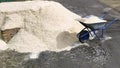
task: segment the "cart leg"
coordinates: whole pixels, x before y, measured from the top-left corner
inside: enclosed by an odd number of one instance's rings
[[[99,36],[97,35],[95,31],[93,31],[93,32],[98,39],[100,40]]]
[[[102,29],[102,33],[101,38],[104,38],[104,35],[105,31],[106,30]]]

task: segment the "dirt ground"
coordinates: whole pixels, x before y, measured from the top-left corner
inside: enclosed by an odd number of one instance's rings
[[[20,65],[18,64],[21,64],[25,58],[27,54],[19,53],[13,50],[8,50],[4,51],[1,51],[0,54],[0,68],[16,68]]]
[[[117,10],[120,12],[120,0],[99,0],[104,3]]]
[[[120,35],[119,37],[120,31],[120,21],[118,21],[118,22],[114,24],[108,29],[106,34],[112,37],[112,39],[107,41],[103,43],[98,43],[98,41],[97,40],[89,41],[88,42],[90,46],[90,47],[85,46],[81,46],[73,49],[69,51],[55,52],[47,51],[43,52],[40,54],[38,59],[25,60],[28,58],[29,53],[23,54],[24,53],[19,53],[13,50],[8,50],[0,52],[0,68],[120,68]],[[112,3],[115,1],[119,1],[120,0],[116,0],[109,2],[111,0],[102,0],[108,5],[105,5],[97,0],[55,0],[57,1],[64,5],[65,7],[74,12],[82,16],[85,16],[91,14],[98,15],[98,16],[103,12],[105,8],[109,8],[108,4],[111,5],[110,3]],[[120,12],[119,14],[116,10],[112,9],[110,12],[110,13],[107,18],[107,19],[111,20],[113,18],[118,17],[120,20]],[[117,3],[119,2],[115,2]]]

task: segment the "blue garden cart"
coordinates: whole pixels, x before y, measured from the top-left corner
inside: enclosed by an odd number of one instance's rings
[[[104,22],[96,22],[98,23],[95,22],[91,24],[88,24],[79,20],[80,24],[81,24],[85,27],[77,34],[77,37],[81,43],[83,43],[87,40],[90,40],[90,36],[94,37],[91,39],[96,39],[103,40],[104,37],[105,39],[105,33],[106,29],[114,23],[117,22],[118,19],[116,18],[111,21],[106,23]],[[106,14],[104,14],[98,17],[98,18],[103,20]],[[92,17],[90,16],[86,16],[88,17],[84,17],[87,18]]]

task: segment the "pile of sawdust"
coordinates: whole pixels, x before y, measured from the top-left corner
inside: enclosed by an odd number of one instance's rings
[[[42,46],[45,44],[41,42],[38,38],[24,30],[25,29],[21,29],[10,41],[9,44],[8,42],[9,48],[13,49],[11,48],[15,49],[20,52],[38,52],[39,50],[39,52],[43,51],[48,50],[47,46]]]
[[[13,37],[8,43],[10,49],[15,49],[16,51],[23,52],[39,52],[47,50],[54,51],[64,50],[64,48],[71,47],[72,44],[73,46],[75,42],[78,41],[76,35],[83,27],[79,22],[74,19],[78,18],[82,18],[80,16],[70,11],[63,6],[59,3],[51,1],[26,1],[24,2],[19,2],[1,3],[0,6],[0,16],[1,22],[0,20],[1,25],[1,29],[3,30],[15,28],[20,28],[20,31],[14,36]]]
[[[0,39],[0,50],[6,50],[8,47],[6,43],[4,41]]]
[[[89,16],[79,19],[78,20],[82,22],[90,24],[97,23],[107,22],[108,21],[104,20],[103,19],[93,15],[89,15]]]

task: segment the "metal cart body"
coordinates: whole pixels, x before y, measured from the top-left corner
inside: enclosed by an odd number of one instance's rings
[[[91,35],[93,38],[91,39],[96,39],[94,38],[101,40],[105,37],[105,32],[107,29],[109,27],[119,19],[116,18],[111,21],[107,23],[103,22],[95,22],[91,24],[89,24],[79,21],[85,28],[83,28],[83,30],[78,33],[77,36],[80,42],[84,43],[85,40],[89,40]],[[98,18],[103,19],[105,15],[103,15]],[[91,16],[87,16],[86,18],[90,17]],[[99,32],[99,36],[98,34]]]

